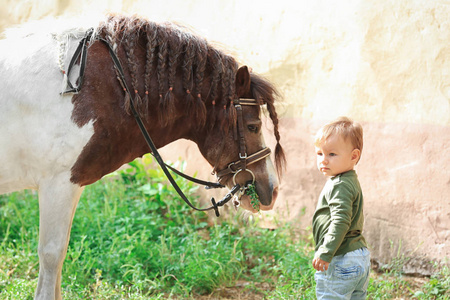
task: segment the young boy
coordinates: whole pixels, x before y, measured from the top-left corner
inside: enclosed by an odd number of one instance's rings
[[[363,194],[354,168],[360,158],[363,146],[363,131],[361,125],[345,117],[341,117],[335,121],[325,125],[318,132],[315,139],[315,149],[317,157],[317,166],[320,172],[329,178],[321,192],[313,219],[313,234],[316,245],[313,266],[317,271],[315,274],[317,299],[365,299],[367,295],[367,288],[369,280],[370,262],[370,255],[364,238],[362,234],[364,220],[363,211]]]

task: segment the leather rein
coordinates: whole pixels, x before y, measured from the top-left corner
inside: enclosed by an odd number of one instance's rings
[[[237,113],[237,130],[239,141],[239,160],[229,163],[227,168],[215,172],[219,182],[223,176],[233,174],[233,186],[223,199],[218,202],[211,196],[211,206],[206,208],[197,208],[189,201],[176,182],[168,169],[182,177],[198,184],[204,185],[206,189],[226,187],[218,182],[210,182],[197,179],[185,174],[170,166],[165,164],[146,128],[133,102],[134,101],[130,90],[126,82],[124,72],[120,61],[109,42],[99,36],[98,40],[102,41],[107,47],[117,72],[117,78],[125,92],[130,96],[130,105],[131,111],[144,138],[151,150],[151,153],[158,163],[171,184],[188,206],[198,211],[203,211],[214,210],[217,217],[220,216],[218,208],[229,202],[238,191],[244,192],[247,184],[243,187],[236,183],[236,177],[239,172],[249,172],[252,177],[252,185],[255,181],[255,176],[247,166],[257,162],[269,156],[271,152],[270,148],[266,147],[250,155],[247,155],[244,134],[244,127],[242,106],[250,105],[254,106],[261,105],[256,99],[238,98],[231,103],[235,106]],[[74,93],[78,93],[81,89],[83,81],[87,55],[87,45],[91,39],[94,31],[92,27],[86,33],[83,39],[81,39],[77,48],[69,64],[67,71],[67,84],[68,88],[60,94]],[[73,66],[79,59],[80,67],[78,77],[74,85],[69,81],[69,75]]]

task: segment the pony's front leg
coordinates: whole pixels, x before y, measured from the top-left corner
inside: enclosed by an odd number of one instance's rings
[[[43,180],[39,183],[39,202],[40,218],[39,241],[38,254],[39,252],[39,276],[35,299],[42,300],[61,300],[61,273],[63,264],[67,251],[73,217],[83,188],[70,182],[68,174],[61,174],[61,175]]]

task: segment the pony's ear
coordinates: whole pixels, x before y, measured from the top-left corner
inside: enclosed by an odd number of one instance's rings
[[[236,76],[236,92],[238,97],[243,97],[248,94],[250,93],[250,82],[251,84],[250,74],[247,66],[243,66],[238,69]]]

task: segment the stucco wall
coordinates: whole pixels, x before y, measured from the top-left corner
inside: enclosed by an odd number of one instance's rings
[[[275,226],[278,220],[290,220],[301,230],[308,231],[317,198],[325,180],[316,169],[311,137],[323,123],[344,114],[362,123],[365,131],[365,144],[362,157],[357,169],[365,195],[366,235],[374,258],[383,264],[402,255],[416,258],[409,266],[409,272],[424,272],[429,267],[420,263],[432,260],[442,260],[450,255],[450,156],[447,151],[450,146],[450,45],[450,1],[410,0],[314,1],[240,1],[236,0],[156,1],[16,1],[1,0],[0,27],[53,15],[76,16],[90,12],[121,11],[131,13],[137,12],[154,20],[173,20],[190,26],[201,35],[218,42],[234,52],[239,60],[275,82],[284,97],[284,102],[280,105],[282,142],[287,152],[288,164],[275,210],[262,216],[265,226]],[[210,167],[199,168],[203,161],[194,145],[182,141],[164,149],[165,158],[173,160],[182,157],[188,160],[188,172],[198,171],[200,177],[209,177]],[[270,145],[274,143],[269,131],[266,135]]]

